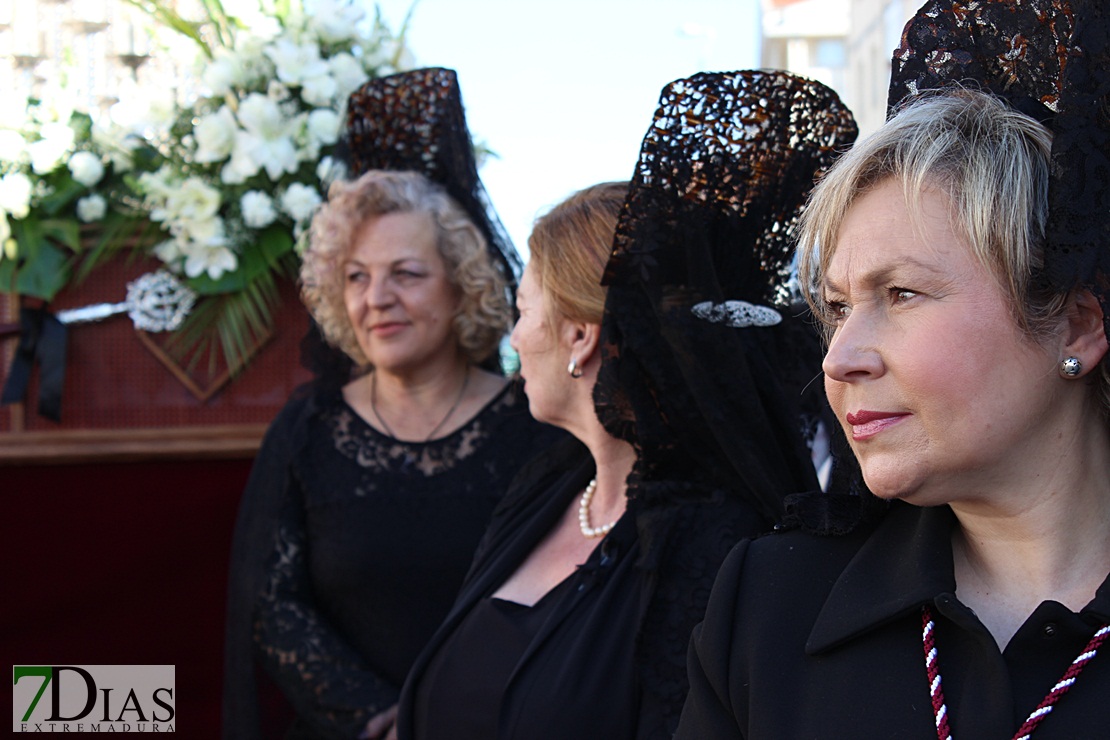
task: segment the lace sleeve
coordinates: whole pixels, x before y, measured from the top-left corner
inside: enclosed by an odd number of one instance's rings
[[[254,639],[264,666],[292,704],[300,720],[307,723],[323,737],[356,738],[369,719],[397,702],[399,690],[376,675],[367,663],[331,626],[314,605],[307,564],[302,499],[299,485],[292,481],[284,504],[265,580],[255,608]]]
[[[767,529],[766,521],[748,504],[716,492],[712,499],[669,505],[653,513],[660,519],[667,521],[668,530],[659,546],[655,588],[642,627],[639,644],[642,685],[638,740],[663,740],[671,738],[676,728],[690,686],[687,674],[687,652],[692,631],[703,620],[714,581],[723,561],[739,541]]]

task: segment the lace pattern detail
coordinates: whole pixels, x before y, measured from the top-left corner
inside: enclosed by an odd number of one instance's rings
[[[256,588],[249,631],[257,656],[296,710],[298,730],[319,737],[356,737],[370,717],[398,702],[400,685],[413,659],[450,607],[492,510],[521,465],[565,434],[531,419],[519,384],[512,383],[458,431],[428,443],[403,443],[380,434],[353,413],[336,390],[314,397],[311,413],[295,415],[295,426],[279,428],[271,437],[294,433],[299,440],[262,462],[282,478],[284,493],[264,542],[261,529],[252,546],[267,552]],[[250,492],[262,498],[275,495],[273,480],[266,489]],[[420,587],[398,593],[399,579]],[[403,453],[414,453],[414,462],[406,464]]]
[[[974,85],[998,95],[1019,111],[1047,125],[1054,132],[1043,278],[1050,288],[1063,292],[1080,285],[1090,288],[1103,306],[1106,330],[1110,335],[1110,115],[1110,17],[1103,3],[1086,0],[930,0],[906,26],[900,46],[894,53],[888,101],[892,109],[906,97],[957,83]]]
[[[641,710],[639,738],[667,739],[674,734],[689,687],[686,666],[688,638],[696,625],[702,621],[716,574],[730,551],[743,538],[757,535],[768,527],[767,523],[748,505],[730,498],[719,490],[710,496],[704,490],[702,500],[652,507],[643,516],[642,535],[650,533],[660,540],[659,552],[648,555],[658,569],[657,585],[642,624],[638,658],[645,692]],[[675,500],[673,496],[657,495],[656,500]]]
[[[602,326],[602,366],[594,394],[599,417],[611,434],[631,442],[639,453],[637,474],[644,480],[692,480],[747,496],[771,519],[780,515],[782,494],[818,488],[803,435],[826,404],[820,389],[810,382],[820,374],[822,350],[818,334],[792,303],[791,269],[796,225],[815,179],[857,135],[854,119],[833,91],[820,84],[782,72],[744,71],[696,75],[664,88],[652,127],[646,135],[604,278],[609,290]],[[764,319],[772,309],[783,319],[775,325]]]
[[[298,721],[323,737],[355,737],[372,716],[390,707],[397,701],[399,690],[380,679],[349,645],[322,618],[313,602],[306,558],[307,546],[303,521],[290,502],[277,533],[269,571],[259,600],[266,605],[266,617],[254,620],[253,639],[264,660],[282,684],[303,687],[297,691],[285,691],[297,714]]]
[[[410,170],[420,172],[446,188],[451,197],[465,209],[486,238],[493,260],[514,293],[522,262],[492,205],[478,174],[473,148],[465,117],[457,75],[452,69],[425,68],[372,79],[349,97],[347,114],[347,136],[342,148],[355,173],[360,174],[371,169]]]
[[[430,477],[441,474],[454,468],[474,454],[490,435],[478,418],[447,437],[425,443],[400,441],[386,436],[374,429],[348,407],[341,407],[324,419],[330,428],[336,449],[343,456],[353,460],[370,474],[386,472],[410,473]],[[497,405],[508,403],[509,399],[502,399]]]

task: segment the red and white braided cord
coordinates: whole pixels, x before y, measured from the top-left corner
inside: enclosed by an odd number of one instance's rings
[[[1014,740],[1028,740],[1036,728],[1051,711],[1060,698],[1073,686],[1077,678],[1084,668],[1096,654],[1097,650],[1110,634],[1110,625],[1105,625],[1096,632],[1082,652],[1074,659],[1062,677],[1025,721],[1014,736]]]
[[[941,678],[937,664],[937,650],[935,646],[934,623],[930,608],[925,604],[922,608],[922,639],[925,656],[925,662],[930,691],[930,696],[934,712],[938,740],[952,740],[947,715],[947,709],[941,684]]]
[[[1014,736],[1013,740],[1029,740],[1034,731],[1053,709],[1054,705],[1069,691],[1086,665],[1095,657],[1098,649],[1110,636],[1110,625],[1104,625],[1092,637],[1081,653],[1074,659],[1062,677],[1025,721]],[[937,650],[935,644],[935,624],[928,604],[922,607],[922,636],[926,667],[937,730],[938,740],[952,740],[948,720],[947,712],[937,660]]]

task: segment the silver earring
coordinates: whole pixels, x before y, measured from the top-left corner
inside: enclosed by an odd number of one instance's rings
[[[582,370],[577,366],[577,362],[576,358],[572,358],[569,363],[567,369],[568,374],[573,378],[580,378],[582,375]]]
[[[1077,357],[1071,356],[1061,361],[1060,366],[1060,374],[1066,378],[1073,378],[1078,376],[1082,371],[1082,363]]]

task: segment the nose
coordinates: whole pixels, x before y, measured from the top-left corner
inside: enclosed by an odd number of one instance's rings
[[[395,295],[390,278],[386,275],[376,275],[371,278],[369,286],[366,293],[366,298],[368,305],[374,308],[381,308],[390,306],[395,300]]]
[[[518,343],[516,338],[518,334],[518,328],[520,324],[519,318],[515,323],[512,331],[509,337],[509,344],[512,349],[519,354],[519,350]]]
[[[823,371],[828,379],[844,382],[852,382],[880,376],[885,370],[874,319],[859,311],[850,314],[836,330],[822,364]]]

